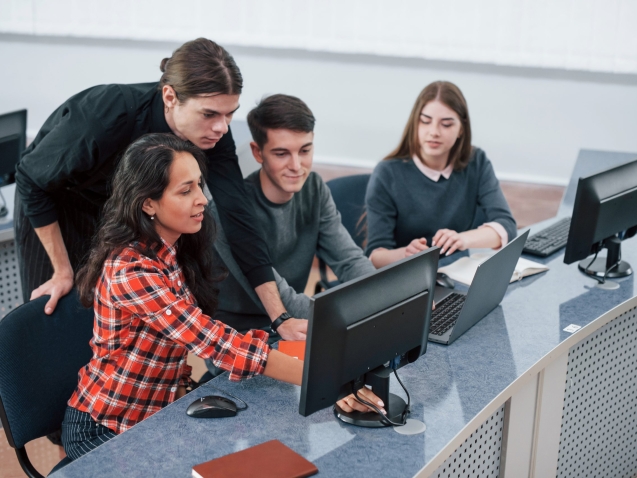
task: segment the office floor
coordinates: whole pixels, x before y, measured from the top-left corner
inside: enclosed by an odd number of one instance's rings
[[[529,225],[554,216],[557,211],[564,189],[560,186],[552,186],[513,182],[501,182],[501,186],[519,227],[524,227]],[[45,476],[65,455],[62,449],[52,444],[44,437],[27,444],[27,452],[36,469]],[[19,465],[13,449],[9,447],[4,433],[0,432],[0,478],[21,478],[25,476]],[[327,181],[334,178],[348,175],[370,173],[371,169],[347,168],[337,166],[315,165],[314,169]],[[198,379],[206,370],[202,360],[194,356],[190,355],[187,362],[193,366],[193,378]],[[318,269],[313,266],[305,293],[313,295],[314,285],[318,279]]]

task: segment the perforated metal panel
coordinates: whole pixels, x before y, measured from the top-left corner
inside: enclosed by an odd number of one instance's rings
[[[430,477],[435,478],[474,477],[490,477],[497,478],[499,475],[503,426],[504,422],[504,404],[476,430]]]
[[[569,352],[557,477],[637,477],[637,309],[632,309],[610,322],[584,341],[572,348]]]
[[[23,303],[22,296],[22,292],[14,240],[0,242],[0,318],[4,317],[5,315],[18,306]]]

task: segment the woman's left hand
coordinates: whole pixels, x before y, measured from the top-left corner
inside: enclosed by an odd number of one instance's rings
[[[432,240],[432,246],[439,246],[441,249],[441,254],[449,255],[458,250],[463,251],[467,249],[468,245],[462,233],[459,233],[453,230],[447,229],[442,229],[437,231]]]

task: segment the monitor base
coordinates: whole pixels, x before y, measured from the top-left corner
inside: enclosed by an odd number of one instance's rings
[[[334,415],[340,420],[346,423],[357,426],[373,428],[391,426],[381,420],[381,416],[374,412],[344,412],[338,405],[334,405]],[[389,405],[384,409],[388,412],[386,416],[392,421],[397,422],[402,422],[402,416],[407,405],[402,398],[390,392],[389,397]]]
[[[598,258],[591,264],[591,259],[589,258],[580,261],[578,266],[581,271],[587,275],[596,277],[600,279],[604,278],[607,268],[607,258],[604,257]],[[606,274],[606,278],[610,279],[626,277],[632,274],[633,272],[630,264],[624,261],[620,261],[619,265],[611,270]]]

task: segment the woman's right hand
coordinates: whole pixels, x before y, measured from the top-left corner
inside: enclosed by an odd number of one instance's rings
[[[350,413],[355,411],[364,412],[374,412],[376,411],[357,400],[354,394],[351,394],[346,397],[338,401],[337,404],[344,412]],[[358,391],[358,394],[365,400],[376,405],[380,409],[383,414],[387,414],[384,408],[384,404],[368,387],[364,387]]]
[[[427,249],[428,249],[427,240],[424,238],[418,238],[411,241],[409,245],[405,247],[404,256],[407,257],[418,253]]]

